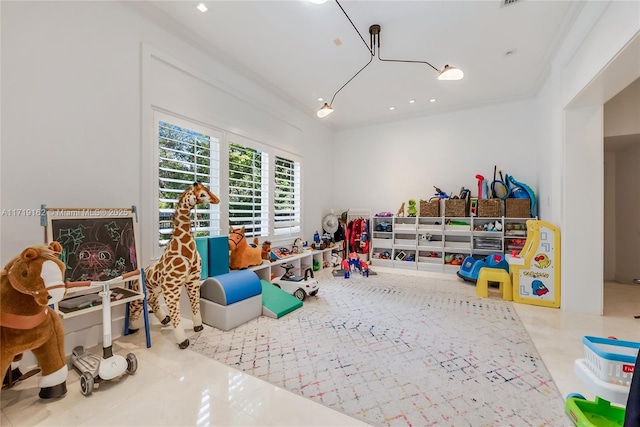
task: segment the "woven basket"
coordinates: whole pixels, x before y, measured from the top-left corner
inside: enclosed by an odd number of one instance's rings
[[[505,201],[505,209],[506,211],[505,216],[511,218],[531,218],[530,207],[530,199],[526,198],[522,199],[518,198],[507,198]]]
[[[464,217],[468,216],[469,210],[468,199],[446,199],[445,202],[445,217]]]
[[[477,210],[478,214],[478,217],[493,218],[497,218],[502,216],[502,200],[498,198],[492,199],[482,199],[478,200],[478,206]]]
[[[430,201],[424,200],[420,200],[419,217],[440,217],[440,199],[435,199]]]

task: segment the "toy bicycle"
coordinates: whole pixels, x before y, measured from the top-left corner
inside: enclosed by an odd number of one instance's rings
[[[103,357],[86,352],[83,346],[76,346],[73,350],[71,357],[73,365],[81,374],[80,378],[81,394],[88,396],[93,392],[94,384],[99,383],[104,380],[111,380],[121,376],[126,372],[131,375],[137,371],[137,359],[133,353],[129,353],[124,357],[117,354],[113,354],[111,336],[111,297],[113,293],[110,288],[111,284],[122,282],[131,277],[141,273],[138,269],[107,281],[97,282],[86,281],[82,282],[67,282],[68,287],[99,287],[103,289],[97,294],[100,298],[102,306],[103,322]]]

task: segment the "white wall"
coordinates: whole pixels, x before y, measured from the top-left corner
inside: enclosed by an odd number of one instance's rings
[[[615,239],[617,248],[615,262],[615,280],[621,283],[633,283],[633,278],[640,278],[640,263],[638,262],[640,253],[640,190],[640,167],[640,144],[636,144],[616,153],[615,184],[615,219],[617,226],[615,232]]]
[[[616,201],[619,195],[623,197],[627,193],[626,189],[618,187],[616,180],[616,163],[617,153],[604,151],[604,251],[603,255],[604,269],[604,280],[615,280],[617,252],[616,237]]]
[[[124,2],[1,2],[2,60],[2,107],[1,209],[52,207],[140,207],[143,220],[151,215],[143,201],[142,191],[149,178],[141,173],[149,155],[141,138],[151,124],[148,120],[149,105],[142,102],[143,95],[168,110],[209,123],[223,125],[252,138],[299,154],[303,157],[304,235],[308,240],[320,225],[324,207],[331,205],[332,174],[328,170],[333,159],[329,147],[332,134],[315,120],[295,109],[143,17]],[[166,81],[169,92],[163,99],[157,92],[142,93],[144,78],[142,67],[143,44],[155,48],[174,64],[179,63],[203,79],[200,85],[186,85],[181,92],[175,92],[176,86]],[[27,246],[44,242],[44,233],[37,216],[4,217],[1,226],[1,258],[4,263]],[[140,242],[143,264],[149,263],[149,237],[144,235]],[[68,331],[78,326],[66,322],[64,328]],[[210,92],[198,93],[204,84]],[[114,335],[120,332],[120,326],[114,326]],[[97,331],[96,342],[102,340]]]
[[[587,2],[554,59],[550,81],[553,91],[551,102],[547,107],[551,110],[551,134],[550,169],[554,174],[551,184],[556,193],[552,198],[552,222],[559,221],[562,235],[562,306],[564,310],[602,314],[604,269],[602,264],[604,246],[603,235],[604,212],[603,183],[604,176],[603,157],[603,104],[640,76],[640,60],[637,35],[640,31],[640,2]],[[590,209],[583,209],[586,200]]]
[[[607,102],[605,110],[604,121],[605,119],[604,133],[604,137],[623,135],[640,134],[640,79],[639,78],[617,95]]]
[[[556,155],[557,150],[553,145],[551,136],[553,132],[553,127],[556,122],[553,118],[549,107],[552,103],[554,98],[554,94],[557,93],[557,84],[552,78],[546,80],[537,97],[537,108],[536,115],[538,118],[538,135],[539,139],[537,142],[539,148],[536,152],[537,156],[537,187],[539,192],[538,203],[538,217],[559,226],[559,207],[554,210],[554,206],[559,206],[561,202],[561,194],[559,191],[559,186],[554,185],[561,175],[560,159]]]
[[[334,162],[336,174],[334,192],[336,205],[347,208],[371,208],[373,213],[384,211],[396,212],[401,203],[411,198],[418,200],[433,197],[435,185],[448,193],[458,194],[461,186],[469,188],[473,196],[477,196],[477,185],[476,174],[480,174],[489,180],[493,179],[494,165],[536,190],[537,174],[536,170],[537,154],[535,147],[539,139],[536,103],[534,99],[487,106],[479,108],[341,131],[336,133]]]
[[[317,121],[301,113],[142,17],[123,3],[115,2],[2,2],[2,180],[2,208],[39,208],[42,203],[50,207],[132,206],[141,204],[141,166],[148,154],[141,149],[141,126],[150,126],[141,122],[141,60],[143,43],[156,48],[208,79],[213,90],[209,97],[195,95],[198,87],[186,87],[161,106],[177,113],[196,116],[201,121],[222,125],[257,140],[303,155],[305,207],[305,235],[310,237],[321,221],[323,207],[332,205],[326,189],[333,177],[326,169],[332,160],[331,153],[325,149],[333,135]],[[43,231],[36,217],[4,218],[2,225],[2,259],[7,258],[31,244],[43,242]],[[247,108],[229,112],[230,99]],[[224,92],[224,97],[212,96]]]

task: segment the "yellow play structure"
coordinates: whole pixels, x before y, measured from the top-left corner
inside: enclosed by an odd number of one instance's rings
[[[524,246],[517,257],[507,256],[513,289],[513,301],[517,302],[556,308],[560,307],[560,233],[558,228],[547,222],[540,220],[526,220],[527,238]]]

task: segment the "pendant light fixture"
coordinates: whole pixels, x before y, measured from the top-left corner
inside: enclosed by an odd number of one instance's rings
[[[381,44],[380,39],[381,26],[378,24],[371,25],[369,28],[370,40],[368,45],[338,0],[335,0],[338,5],[353,27],[365,45],[370,54],[370,58],[368,62],[344,84],[336,91],[329,103],[325,102],[317,113],[318,118],[323,118],[331,114],[334,110],[332,106],[337,94],[370,64],[375,56],[382,62],[392,62],[411,63],[426,64],[438,73],[438,80],[459,80],[463,78],[464,74],[462,70],[458,68],[449,65],[445,65],[443,69],[438,69],[427,61],[388,59],[381,58],[380,53],[380,48]]]

